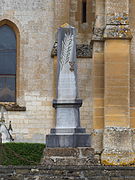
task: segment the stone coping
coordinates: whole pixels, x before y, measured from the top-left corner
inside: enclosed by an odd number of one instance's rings
[[[80,165],[79,166],[69,165],[64,165],[66,166],[62,165],[42,165],[38,164],[40,165],[30,166],[32,165],[22,166],[12,166],[14,165],[4,166],[0,165],[0,174],[1,172],[1,171],[5,169],[6,171],[6,169],[10,171],[14,170],[15,169],[25,169],[32,170],[36,169],[34,170],[38,169],[40,170],[49,169],[47,170],[52,169],[52,170],[55,169],[68,169],[66,170],[70,169],[83,170],[91,169],[92,171],[92,169],[107,170],[133,170],[135,171],[135,167],[133,166],[112,166],[96,165],[85,165],[87,166],[83,165],[84,166]]]
[[[4,106],[7,111],[26,111],[26,107],[18,105],[19,104],[13,103],[0,103],[0,105]]]

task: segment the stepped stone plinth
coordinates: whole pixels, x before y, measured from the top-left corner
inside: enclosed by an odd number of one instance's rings
[[[87,147],[82,147],[80,148],[45,148],[44,152],[43,156],[44,154],[41,164],[44,165],[56,165],[60,166],[67,165],[77,166],[84,165],[99,165],[100,163],[99,158],[95,156],[95,153],[93,148]]]

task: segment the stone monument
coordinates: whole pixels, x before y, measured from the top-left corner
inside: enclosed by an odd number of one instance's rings
[[[76,32],[75,28],[70,26],[67,24],[65,24],[58,29],[58,57],[57,78],[57,99],[53,100],[53,106],[56,110],[56,127],[52,129],[50,134],[46,136],[46,146],[49,148],[55,148],[60,147],[58,148],[70,147],[74,148],[79,147],[89,147],[90,145],[90,135],[85,133],[85,128],[81,128],[80,123],[80,117],[79,108],[80,108],[82,104],[82,100],[78,98],[77,76],[76,54],[76,44],[75,40]]]

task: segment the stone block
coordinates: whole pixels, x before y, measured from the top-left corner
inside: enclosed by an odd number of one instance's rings
[[[123,117],[125,116],[113,116],[109,115],[111,116],[105,116],[105,126],[108,127],[128,127],[129,125],[129,117],[127,116]]]
[[[94,98],[104,98],[104,88],[95,88],[94,91],[94,95],[93,93]]]
[[[102,98],[94,98],[93,100],[93,104],[94,108],[99,108],[104,106],[104,99]]]
[[[106,11],[108,15],[108,13],[112,14],[116,13],[120,13],[123,14],[121,13],[126,12],[127,14],[128,10],[128,5],[129,5],[128,1],[122,1],[112,0],[114,1],[108,0],[106,6]]]
[[[93,128],[96,129],[103,129],[104,127],[104,116],[100,116],[102,117],[94,117],[93,120]]]
[[[103,148],[103,126],[102,129],[98,129],[96,126],[95,130],[92,131],[91,137],[92,145],[92,149],[93,147],[96,153],[101,153]]]
[[[55,5],[55,15],[56,19],[55,22],[55,29],[56,29],[66,22],[68,23],[69,21],[69,10],[68,12],[69,6],[69,0],[68,1],[64,0],[65,1],[59,0],[61,1],[57,0],[56,0]],[[60,15],[63,14],[63,16]]]
[[[129,107],[127,106],[119,106],[121,107],[117,106],[108,106],[110,107],[106,107],[104,110],[106,116],[112,115],[113,116],[117,116],[117,115],[121,116],[124,115],[128,115],[128,111]]]
[[[102,76],[97,76],[93,78],[93,79],[94,85],[93,83],[94,88],[104,88],[104,77]]]
[[[129,85],[128,78],[127,77],[124,79],[118,79],[114,77],[108,77],[110,78],[106,78],[106,80],[105,80],[107,85],[113,87],[119,86],[120,87],[128,87]]]
[[[130,109],[130,115],[131,117],[135,117],[135,109]]]
[[[104,146],[104,150],[101,156],[101,162],[106,165],[126,165],[133,164],[134,162],[135,154],[133,150],[132,143],[132,139],[133,133],[131,129],[129,128],[118,128],[114,127],[114,128],[109,127],[105,129],[104,134],[104,143],[103,141]]]
[[[120,64],[114,63],[106,63],[105,68],[105,72],[107,80],[110,76],[110,78],[114,78],[114,79],[118,77],[123,76],[123,78],[126,78],[127,74],[129,74],[129,67],[128,63],[118,63]],[[112,57],[112,59],[116,58],[118,57]],[[118,62],[118,59],[117,60]]]
[[[54,156],[59,157],[74,157],[79,158],[80,156],[84,157],[88,157],[93,155],[94,157],[94,149],[89,147],[87,149],[86,147],[82,148],[73,148],[67,147],[69,148],[46,148],[44,151],[44,157],[50,157]]]
[[[111,177],[111,180],[125,180],[125,178],[123,177]]]
[[[106,27],[104,33],[104,38],[107,39],[123,39],[128,40],[132,39],[132,36],[130,28],[128,24],[124,25],[106,25]]]
[[[112,96],[111,95],[109,96],[105,96],[105,107],[116,106],[117,107],[118,106],[125,107],[123,106],[127,107],[128,105],[128,97],[127,96],[125,97],[124,95],[122,96],[118,93],[120,95],[116,96],[118,95],[114,96],[116,95]]]
[[[93,75],[96,76],[104,76],[104,64],[94,64],[93,69]]]
[[[104,108],[94,108],[94,109],[93,113],[95,117],[100,116],[104,116]]]
[[[98,160],[95,158],[94,149],[92,148],[87,147],[79,148],[73,148],[67,147],[69,148],[46,148],[44,151],[44,155],[42,160],[41,163],[47,165],[64,165],[74,165],[74,168],[77,165],[94,165],[98,164]],[[72,170],[73,172],[73,169]]]
[[[85,148],[80,148],[81,153],[80,156],[81,157],[82,156],[83,157],[87,157],[94,156],[94,149],[89,147],[88,148],[84,147]]]
[[[135,92],[133,86],[131,89],[131,96],[130,101],[131,107],[135,107]]]
[[[135,128],[135,117],[130,117],[130,124],[131,128]]]
[[[89,147],[90,145],[90,135],[88,134],[82,133],[78,134],[80,133],[71,134],[71,136],[69,132],[69,134],[67,133],[68,134],[62,133],[64,134],[51,134],[46,136],[46,146],[49,147],[53,148],[60,147]]]
[[[94,58],[94,64],[104,64],[104,54],[102,53],[94,53],[93,60]]]

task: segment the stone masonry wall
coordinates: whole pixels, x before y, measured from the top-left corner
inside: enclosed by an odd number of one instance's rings
[[[53,110],[51,104],[52,99],[53,95],[53,60],[50,55],[54,40],[53,36],[54,24],[54,1],[46,0],[32,0],[28,1],[10,0],[0,1],[0,20],[7,19],[14,23],[18,27],[20,34],[20,42],[18,42],[17,47],[20,45],[19,54],[17,61],[17,95],[17,103],[21,106],[26,106],[26,111],[22,112],[14,112],[16,111],[8,112],[6,119],[6,123],[12,121],[13,130],[13,134],[15,141],[40,142],[44,142],[45,137],[45,133],[48,133],[50,128],[54,125],[54,121]]]
[[[55,0],[55,31],[57,31],[57,28],[62,25],[66,23],[69,23],[69,18],[70,0]]]
[[[66,23],[68,20],[68,16],[69,8],[66,12],[60,1],[48,0],[31,0],[27,1],[11,0],[4,0],[0,2],[0,22],[6,19],[9,23],[9,25],[11,21],[15,27],[16,25],[20,33],[18,33],[19,39],[17,46],[18,55],[17,58],[17,105],[26,107],[26,111],[8,111],[5,116],[7,127],[10,121],[12,122],[13,136],[16,142],[45,142],[45,135],[49,133],[50,129],[55,126],[55,112],[52,106],[52,101],[55,96],[55,82],[56,72],[54,69],[54,60],[51,56],[51,52],[53,45],[55,41],[56,30],[60,24]],[[82,98],[84,103],[81,109],[81,123],[84,128],[85,126],[90,133],[91,128],[92,110],[91,91],[92,87],[91,82],[91,78],[92,60],[88,58],[84,58],[82,59],[78,59],[78,81],[80,98]],[[63,11],[65,14],[62,19],[61,16]],[[90,39],[86,37],[87,38],[90,43]],[[59,16],[56,18],[57,14]]]
[[[130,68],[131,74],[131,88],[130,86],[131,90],[131,96],[130,100],[131,106],[131,127],[134,128],[135,128],[135,122],[134,124],[135,116],[135,72],[134,74],[135,70],[135,19],[134,15],[135,7],[135,2],[134,0],[130,0],[130,11],[129,9],[130,17],[130,26],[133,37],[131,41],[131,64]]]
[[[85,166],[85,164],[82,168],[82,166],[48,166],[50,167],[44,166],[37,166],[19,167],[15,167],[11,166],[7,167],[1,167],[0,172],[0,178],[3,180],[11,179],[22,180],[22,179],[29,180],[45,180],[43,179],[50,180],[72,180],[70,179],[79,180],[134,180],[135,178],[135,171],[134,167],[119,167],[91,166]]]
[[[79,58],[78,60],[77,58],[78,64],[78,82],[79,92],[79,96],[83,101],[82,107],[80,108],[80,112],[81,126],[86,128],[86,131],[91,132],[92,126],[92,110],[93,112],[92,103],[92,77],[91,79],[92,73],[92,59],[86,58]]]
[[[77,28],[77,39],[78,43],[83,44],[89,44],[91,40],[92,32],[94,24],[95,16],[95,0],[86,0],[87,5],[86,10],[86,21],[84,24],[82,21],[82,0],[70,0],[70,10],[69,15],[70,15],[69,19],[69,23],[73,26]]]

